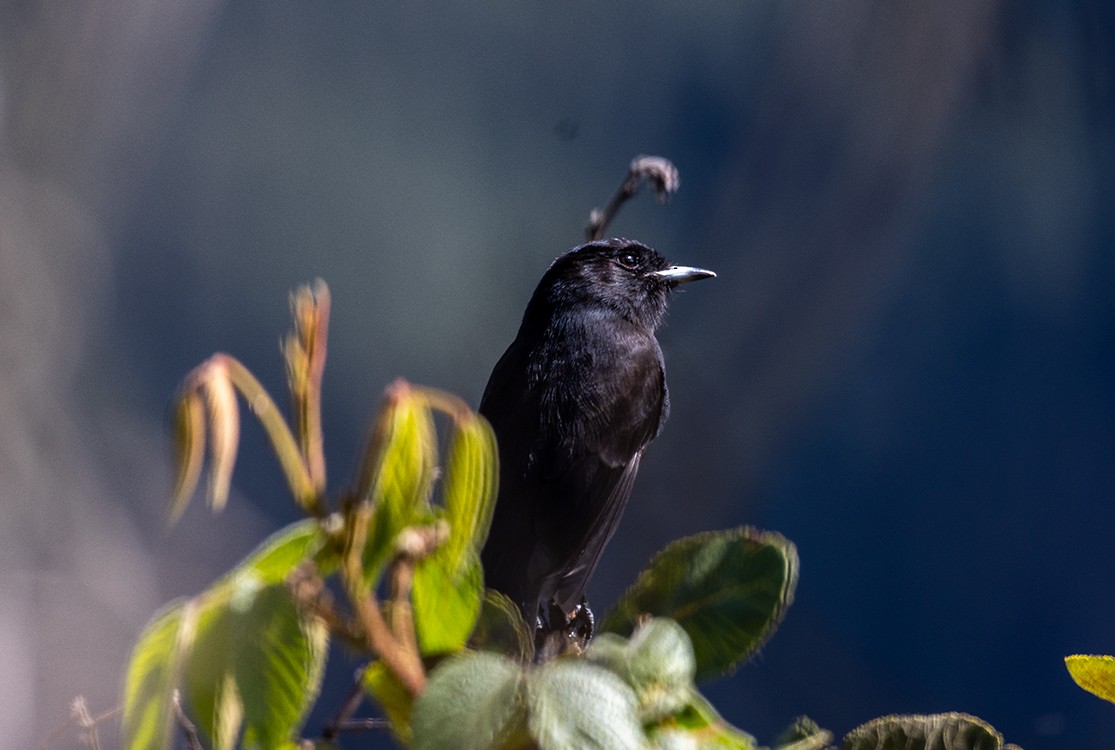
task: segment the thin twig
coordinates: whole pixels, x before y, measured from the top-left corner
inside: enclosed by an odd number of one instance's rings
[[[345,732],[380,731],[389,730],[392,726],[389,720],[382,718],[367,717],[369,718],[349,719],[339,723],[334,726],[335,732],[333,737]],[[332,737],[326,738],[323,736],[324,739],[332,739]]]
[[[100,745],[97,730],[96,722],[90,714],[87,705],[83,696],[79,696],[73,701],[72,711],[76,721],[83,730],[83,740],[91,750],[100,750]]]
[[[322,731],[322,740],[330,741],[336,738],[338,734],[343,733],[353,720],[352,716],[363,701],[364,693],[362,683],[363,668],[357,671],[355,683],[350,693],[334,717],[325,724]],[[355,721],[377,721],[372,719]]]
[[[663,203],[678,189],[680,182],[677,168],[665,157],[639,155],[631,162],[627,176],[616,193],[603,211],[596,209],[592,210],[586,232],[587,239],[591,242],[602,239],[607,228],[624,203],[635,195],[643,181],[651,183],[659,202]]]
[[[173,693],[172,698],[172,703],[176,722],[179,726],[183,734],[188,747],[192,750],[205,750],[199,738],[196,727],[189,719],[181,708],[180,692],[176,689]]]
[[[363,629],[369,647],[397,677],[410,694],[416,697],[424,691],[426,679],[424,669],[416,648],[409,648],[394,635],[384,619],[374,593],[365,582],[362,561],[362,552],[366,543],[372,510],[368,505],[363,504],[355,508],[350,545],[341,569],[347,592],[357,617]]]
[[[73,709],[76,708],[77,701],[81,701],[84,707],[84,697],[78,696],[71,711],[71,717],[52,731],[36,746],[36,750],[45,750],[61,735],[72,728],[75,723],[85,727],[84,722],[78,719]],[[92,724],[98,724],[123,712],[123,706],[117,706],[117,707],[106,711],[88,720]]]

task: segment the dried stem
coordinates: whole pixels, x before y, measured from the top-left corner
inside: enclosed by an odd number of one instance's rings
[[[213,359],[223,359],[232,383],[241,394],[267,434],[297,502],[318,517],[326,515],[323,496],[316,488],[303,460],[301,451],[290,429],[273,400],[252,373],[237,360],[226,354],[216,354]]]
[[[292,297],[292,313],[295,328],[288,338],[284,348],[287,359],[289,379],[294,403],[295,421],[303,457],[311,482],[318,496],[323,496],[326,482],[323,433],[321,419],[321,389],[327,349],[327,339],[331,302],[328,287],[319,278],[312,287],[302,287]]]
[[[640,185],[645,181],[650,182],[660,203],[665,202],[678,188],[680,183],[678,172],[672,163],[664,157],[640,155],[635,158],[630,165],[628,175],[604,210],[593,209],[586,231],[588,242],[602,239],[608,226],[623,205],[638,192]]]
[[[72,712],[78,724],[83,729],[83,739],[86,745],[92,750],[100,750],[100,744],[97,729],[96,721],[90,714],[86,703],[84,697],[79,696],[73,701]]]

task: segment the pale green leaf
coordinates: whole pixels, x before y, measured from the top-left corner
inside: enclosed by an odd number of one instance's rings
[[[723,720],[709,702],[694,689],[685,706],[675,714],[662,720],[648,731],[648,735],[660,750],[748,750],[756,750],[757,746],[754,738]]]
[[[425,691],[415,704],[412,717],[413,743],[414,750],[441,750],[446,747],[458,750],[485,750],[489,748],[518,747],[524,738],[522,722],[521,684],[523,676],[523,666],[505,657],[489,653],[464,653],[446,660],[432,672]]]
[[[695,663],[692,647],[686,632],[676,623],[666,618],[654,618],[637,627],[629,640],[612,633],[603,633],[592,642],[586,654],[587,659],[606,667],[621,677],[634,689],[639,703],[640,717],[643,722],[655,722],[682,709],[686,704],[693,690]]]
[[[618,676],[609,670],[580,659],[557,659],[529,672],[527,679],[528,726],[531,736],[542,750],[564,750],[568,748],[611,750],[647,748],[646,738],[639,720],[637,700],[633,690]]]
[[[798,573],[798,558],[793,544],[778,534],[743,527],[732,530],[705,533],[677,540],[659,552],[605,619],[602,630],[630,634],[640,617],[646,614],[673,619],[684,628],[691,640],[696,657],[698,679],[727,672],[758,649],[779,623],[792,600]]]

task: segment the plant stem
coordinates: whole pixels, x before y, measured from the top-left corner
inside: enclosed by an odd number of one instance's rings
[[[351,540],[342,568],[342,573],[348,594],[356,615],[362,626],[368,646],[396,676],[407,691],[415,698],[423,692],[425,685],[425,674],[420,657],[411,640],[401,641],[394,635],[384,619],[374,593],[364,581],[362,554],[366,542],[372,511],[369,505],[362,503],[354,511]]]

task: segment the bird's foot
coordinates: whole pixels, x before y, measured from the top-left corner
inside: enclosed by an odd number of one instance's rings
[[[592,639],[595,627],[595,619],[586,599],[582,598],[582,602],[569,612],[565,612],[555,603],[551,601],[548,606],[547,616],[539,619],[535,637],[535,663],[541,663],[567,653],[581,654]]]

